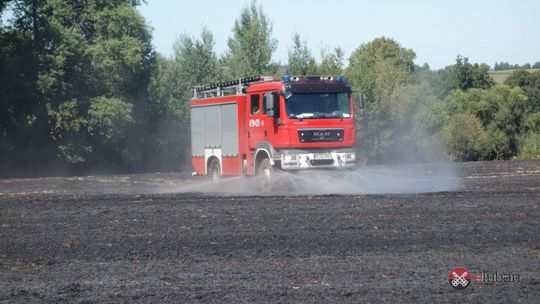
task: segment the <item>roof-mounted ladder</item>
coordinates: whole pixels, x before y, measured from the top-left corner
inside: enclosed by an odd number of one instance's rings
[[[250,77],[244,78],[238,80],[223,82],[215,84],[204,86],[198,86],[193,89],[193,99],[206,98],[217,97],[221,96],[234,95],[238,95],[243,94],[243,89],[249,84],[265,82],[274,81],[273,77],[269,76],[258,76],[254,77]]]

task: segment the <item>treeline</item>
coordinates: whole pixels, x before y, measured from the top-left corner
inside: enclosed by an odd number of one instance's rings
[[[413,161],[422,161],[436,159],[443,155],[459,161],[506,159],[513,157],[524,158],[540,158],[540,71],[532,73],[522,70],[515,71],[503,85],[497,85],[489,75],[487,65],[469,63],[467,58],[458,56],[455,64],[437,71],[431,71],[427,65],[421,67],[413,64],[414,51],[402,47],[392,39],[378,38],[359,47],[352,55],[345,73],[355,88],[366,93],[368,102],[367,132],[361,152],[365,154],[364,160],[391,161],[409,157]]]
[[[516,64],[512,65],[507,62],[495,62],[493,70],[497,71],[504,70],[524,69],[540,69],[540,62],[536,62],[532,65],[529,63],[524,64],[520,66],[521,65]]]
[[[184,151],[177,148],[185,145],[187,137],[182,130],[186,128],[185,120],[172,105],[164,104],[152,95],[152,84],[158,73],[157,56],[151,43],[151,34],[145,20],[136,9],[140,1],[132,0],[106,1],[102,0],[76,1],[46,0],[41,1],[23,0],[2,1],[0,8],[3,17],[8,9],[12,12],[11,20],[2,24],[0,31],[0,175],[4,176],[126,172],[135,172],[166,169],[168,160],[173,161],[169,170],[177,170]],[[173,137],[166,132],[176,127]]]
[[[502,85],[496,86],[488,74],[488,65],[469,63],[467,58],[458,56],[455,64],[434,72],[426,65],[414,65],[415,53],[391,39],[382,37],[360,45],[347,60],[341,47],[322,50],[318,61],[299,34],[293,34],[286,63],[271,61],[278,42],[272,36],[272,24],[255,2],[245,6],[235,21],[224,55],[215,54],[213,34],[204,27],[198,37],[181,34],[174,45],[174,53],[171,59],[156,53],[151,44],[151,32],[136,8],[141,2],[134,0],[100,0],[78,1],[44,0],[11,0],[0,2],[0,17],[9,9],[13,17],[0,26],[0,176],[24,176],[62,174],[76,174],[189,170],[189,114],[187,106],[194,86],[254,75],[314,74],[345,75],[356,90],[366,94],[368,117],[358,122],[363,130],[358,149],[366,162],[431,160],[442,155],[458,160],[503,159],[512,157],[533,158],[540,154],[540,72],[517,71]]]

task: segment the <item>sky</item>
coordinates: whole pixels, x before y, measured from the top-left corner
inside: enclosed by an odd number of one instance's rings
[[[257,0],[273,26],[272,37],[278,40],[278,47],[272,59],[286,65],[289,48],[292,44],[292,36],[296,32],[305,40],[313,55],[319,60],[321,49],[343,48],[347,59],[353,51],[361,45],[381,36],[393,38],[403,47],[413,49],[417,55],[414,63],[421,65],[427,62],[432,69],[438,69],[455,63],[456,56],[461,55],[469,58],[469,62],[486,63],[491,66],[496,62],[507,62],[520,65],[540,61],[540,0],[490,0],[454,0],[450,1],[422,0],[399,1],[395,0],[363,1],[345,0]],[[208,28],[214,35],[216,53],[221,56],[227,49],[227,39],[231,36],[234,22],[239,16],[241,9],[249,4],[250,0],[196,0],[186,1],[164,0],[147,0],[147,4],[143,4],[138,8],[153,30],[153,42],[156,50],[166,56],[172,56],[174,43],[180,33],[199,38],[202,25]]]

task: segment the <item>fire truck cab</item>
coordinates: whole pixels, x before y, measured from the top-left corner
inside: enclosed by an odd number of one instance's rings
[[[319,76],[295,77],[286,76],[279,81],[269,77],[253,77],[195,88],[193,98],[190,103],[191,125],[192,162],[195,175],[209,175],[214,179],[222,176],[251,175],[259,174],[270,177],[276,169],[288,171],[318,168],[346,168],[355,166],[355,132],[352,90],[342,76],[333,77]]]

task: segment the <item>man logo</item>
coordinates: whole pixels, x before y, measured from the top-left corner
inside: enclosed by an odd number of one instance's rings
[[[448,276],[449,282],[452,287],[459,290],[462,290],[468,287],[471,283],[471,275],[470,271],[466,268],[462,267],[454,267],[450,272]]]

